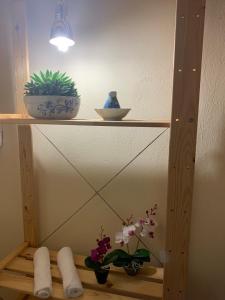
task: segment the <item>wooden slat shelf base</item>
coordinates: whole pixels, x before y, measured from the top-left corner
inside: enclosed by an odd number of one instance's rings
[[[134,120],[112,121],[104,121],[99,119],[93,120],[83,119],[61,120],[36,119],[30,117],[26,115],[18,114],[0,114],[0,124],[16,124],[18,125],[23,124],[21,125],[28,124],[35,124],[58,125],[66,125],[89,126],[109,126],[114,127],[112,126],[119,127],[155,127],[166,128],[170,127],[170,121],[168,120]]]
[[[106,285],[97,285],[94,272],[85,268],[83,256],[75,256],[74,261],[78,269],[79,275],[85,289],[85,293],[78,299],[89,300],[95,299],[100,300],[123,300],[140,299],[157,300],[162,299],[163,283],[163,268],[146,267],[145,271],[135,277],[128,277],[121,269],[113,268],[110,273],[109,279]],[[17,249],[7,256],[2,265],[4,267],[0,273],[0,286],[16,290],[25,295],[31,295],[23,299],[36,299],[32,297],[33,291],[33,255],[36,249],[37,248],[24,247],[25,243],[17,248]],[[61,276],[56,263],[56,251],[50,251],[51,263],[51,269],[53,281],[53,292],[52,299],[64,299]]]

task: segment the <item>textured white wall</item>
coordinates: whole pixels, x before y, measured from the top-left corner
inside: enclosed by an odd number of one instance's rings
[[[169,130],[150,147],[121,174],[100,193],[104,199],[94,195],[94,191],[99,189],[164,129],[96,128],[38,126],[39,128],[75,165],[92,187],[85,182],[78,173],[74,171],[40,133],[37,128],[33,129],[36,161],[38,171],[41,225],[41,238],[49,246],[56,248],[69,243],[77,253],[87,253],[94,244],[101,225],[113,236],[120,227],[121,221],[118,216],[124,219],[132,213],[138,217],[144,214],[146,209],[157,202],[160,208],[159,213],[160,225],[158,238],[150,245],[150,241],[145,241],[159,258],[159,251],[164,249],[166,189],[166,182]],[[29,40],[31,72],[49,68],[57,70],[67,71],[75,80],[81,96],[80,118],[97,118],[94,108],[102,106],[110,90],[117,90],[121,106],[133,108],[129,117],[142,119],[149,118],[161,119],[170,117],[174,37],[175,1],[125,0],[121,1],[101,0],[86,0],[68,1],[69,13],[77,45],[66,54],[59,53],[54,47],[48,44],[49,34],[54,15],[55,1],[41,1],[28,1]],[[55,232],[71,215],[74,215],[68,222]],[[94,199],[87,203],[90,198]]]
[[[36,71],[42,68],[62,69],[68,71],[76,81],[82,97],[81,117],[95,117],[94,108],[102,105],[106,93],[112,89],[118,89],[120,102],[125,107],[132,107],[131,118],[166,118],[170,116],[173,54],[175,1],[125,0],[121,1],[99,0],[68,1],[70,8],[70,17],[75,33],[77,44],[65,57],[47,45],[48,31],[51,21],[50,16],[54,8],[54,1],[45,2],[45,11],[40,10],[44,1],[28,1],[29,9],[35,12],[30,20],[31,71]],[[224,96],[225,92],[224,77],[225,72],[224,49],[225,4],[223,0],[208,0],[207,3],[202,82],[194,202],[193,207],[193,218],[190,253],[189,299],[223,300],[225,296],[224,284],[225,270],[225,234],[219,234],[224,226],[223,216],[224,210],[224,186],[223,182],[225,158],[223,152],[224,126]],[[129,129],[65,128],[41,127],[44,132],[79,169],[97,189],[124,164],[146,145],[159,131],[158,129]],[[120,216],[125,217],[130,211],[139,215],[146,206],[157,201],[160,206],[160,230],[159,237],[151,246],[157,256],[164,245],[166,173],[168,132],[150,148],[118,178],[104,190],[102,194],[106,200]],[[41,175],[39,183],[42,202],[41,210],[42,222],[41,232],[43,239],[70,215],[72,211],[76,211],[93,193],[82,185],[78,190],[79,176],[75,176],[72,185],[71,170],[46,141],[43,137],[40,144],[37,140],[36,155]],[[98,196],[81,210],[46,242],[49,246],[58,247],[66,242],[79,252],[86,252],[94,240],[99,224],[103,223],[109,232],[115,231],[119,225],[118,219]],[[51,207],[54,203],[57,211],[51,214]],[[82,234],[75,229],[82,226]],[[64,198],[63,211],[60,198]],[[42,18],[42,28],[38,21]],[[63,179],[63,187],[58,184]],[[86,226],[87,222],[92,222],[91,226]],[[72,191],[74,199],[70,197]]]
[[[225,187],[224,183],[225,173],[225,153],[224,149],[225,137],[225,39],[225,0],[207,0],[206,19],[203,62],[199,124],[197,152],[197,161],[195,181],[195,189],[193,207],[193,213],[191,237],[190,258],[190,282],[189,289],[190,293],[189,300],[195,300],[203,299],[214,300],[221,300],[225,299],[225,223],[224,215],[225,211]]]
[[[116,88],[119,92],[119,98],[122,105],[133,107],[130,117],[141,118],[167,118],[170,114],[172,75],[175,1],[127,0],[70,0],[70,18],[76,35],[77,45],[66,55],[61,55],[47,43],[55,1],[45,0],[28,0],[31,71],[37,71],[42,68],[62,69],[68,71],[76,81],[82,98],[80,117],[95,117],[94,108],[102,105],[108,91]],[[146,151],[105,189],[102,193],[106,203],[96,196],[84,208],[78,210],[94,193],[84,180],[70,167],[38,130],[39,129],[71,160],[94,187],[99,188],[119,169],[131,159],[162,130],[156,129],[77,128],[40,126],[33,129],[40,199],[41,235],[43,240],[75,212],[75,216],[44,243],[56,249],[65,244],[70,244],[76,252],[86,253],[93,244],[100,224],[104,224],[107,231],[111,233],[118,229],[120,225],[118,218],[106,204],[110,204],[123,218],[131,212],[138,215],[149,205],[157,201],[160,206],[160,221],[159,236],[151,246],[157,255],[164,246],[165,220],[166,176],[168,149],[168,132]],[[224,194],[225,156],[224,152],[225,74],[225,40],[224,36],[225,20],[225,0],[207,0],[206,28],[204,48],[197,158],[190,253],[189,292],[189,300],[225,300],[224,280],[225,274]],[[15,130],[11,127],[5,127],[6,132],[4,148],[0,150],[0,176],[1,184],[0,235],[1,239],[0,256],[4,255],[20,241],[22,236],[21,229],[17,224],[21,224],[18,167]],[[6,32],[8,19],[6,1],[1,2],[0,19],[0,36],[4,43],[0,43],[0,112],[13,111],[12,89],[9,56],[10,41]],[[6,293],[1,290],[0,295],[4,297]],[[11,294],[8,299],[13,299]]]

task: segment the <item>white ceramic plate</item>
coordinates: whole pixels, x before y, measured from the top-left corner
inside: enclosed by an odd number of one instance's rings
[[[132,109],[128,109],[112,108],[109,108],[105,109],[95,109],[95,110],[104,120],[119,121],[123,119],[129,112]]]

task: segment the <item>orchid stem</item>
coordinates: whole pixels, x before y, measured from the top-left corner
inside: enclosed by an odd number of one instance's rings
[[[127,245],[127,250],[128,254],[130,254],[129,245],[127,243],[126,247]]]
[[[138,250],[140,242],[139,237],[138,239],[136,248],[136,252]]]

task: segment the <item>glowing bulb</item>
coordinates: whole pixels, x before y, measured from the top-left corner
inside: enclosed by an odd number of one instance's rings
[[[59,1],[56,7],[55,18],[54,22],[51,29],[50,39],[49,41],[52,45],[56,46],[59,51],[63,52],[67,52],[70,46],[71,48],[75,43],[73,39],[73,37],[71,27],[69,23],[66,19],[66,12],[64,0],[59,0]]]
[[[49,40],[50,44],[51,44],[57,47],[59,51],[63,52],[67,52],[69,48],[70,47],[74,45],[75,43],[72,39],[62,36],[57,36],[59,37],[55,37]]]
[[[56,47],[58,48],[57,49],[62,52],[67,52],[69,48],[69,47],[61,45]]]

